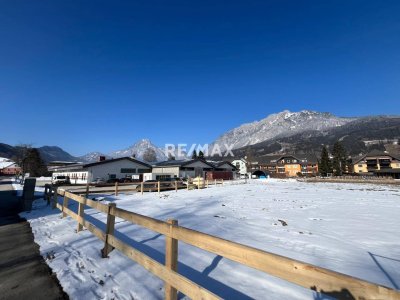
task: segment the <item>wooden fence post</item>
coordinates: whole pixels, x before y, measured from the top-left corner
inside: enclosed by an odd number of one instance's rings
[[[78,216],[80,217],[80,221],[78,218],[77,232],[79,232],[83,230],[84,211],[84,209],[86,202],[86,197],[84,203],[78,203]]]
[[[165,263],[166,268],[167,268],[176,272],[177,271],[178,263],[178,240],[167,236],[165,238],[166,242]],[[167,283],[165,283],[165,299],[168,300],[177,300],[177,290],[173,287]],[[178,221],[173,219],[168,219],[167,221],[170,225],[170,232],[172,231],[172,227],[178,225]]]
[[[66,214],[68,213],[64,212],[64,208],[68,208],[68,198],[64,193],[64,196],[62,208],[62,218],[64,218],[68,215]]]
[[[175,189],[176,193],[178,189],[178,185],[176,180],[175,182]]]
[[[190,180],[190,178],[188,178],[187,183],[187,190],[189,190]]]
[[[85,198],[88,198],[89,192],[89,183],[87,183],[86,186],[86,194]]]
[[[158,194],[160,194],[160,181],[158,181]]]
[[[53,196],[52,205],[52,209],[55,209],[57,207],[58,197],[58,193],[57,188],[54,188],[52,198]]]
[[[44,191],[44,199],[47,200],[47,206],[49,203],[49,193],[48,186],[49,185],[45,184]]]
[[[215,179],[214,185],[217,186],[217,179]]]
[[[209,182],[207,178],[206,183],[206,188],[210,187],[209,186]]]
[[[119,181],[115,182],[115,196],[118,196],[118,182]]]
[[[224,183],[224,179],[221,180],[221,185],[223,186]]]
[[[141,195],[143,195],[144,186],[144,182],[141,182]]]
[[[108,239],[109,235],[113,235],[114,234],[115,220],[115,216],[111,214],[116,207],[116,204],[114,203],[109,203],[108,206],[107,222],[106,229],[106,236],[104,248],[101,250],[103,259],[104,258],[107,258],[109,253],[113,250],[113,247],[108,244]]]

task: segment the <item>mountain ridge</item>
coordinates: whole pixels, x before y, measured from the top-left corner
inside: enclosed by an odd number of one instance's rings
[[[218,144],[222,150],[225,143],[233,146],[235,155],[243,156],[249,147],[255,149],[259,155],[297,151],[310,152],[320,152],[321,145],[331,145],[337,140],[342,140],[345,146],[349,148],[349,153],[354,154],[367,151],[372,148],[384,149],[385,140],[391,140],[400,139],[400,116],[390,115],[383,115],[359,117],[339,117],[327,112],[319,112],[308,110],[304,110],[297,112],[284,111],[269,115],[261,120],[243,124],[226,132],[218,137],[209,147]],[[156,160],[161,161],[167,159],[163,149],[155,145],[148,139],[141,139],[125,149],[113,151],[107,154],[97,151],[88,153],[77,158],[57,146],[43,146],[38,148],[42,157],[46,162],[54,161],[91,162],[97,161],[101,155],[110,158],[116,158],[124,156],[133,156],[142,160],[147,149],[154,150]],[[12,158],[19,147],[0,143],[0,157]]]
[[[213,145],[218,144],[221,149],[225,149],[225,145],[230,145],[233,149],[237,149],[246,146],[255,144],[278,137],[289,136],[307,130],[320,130],[340,126],[341,126],[358,118],[339,117],[327,112],[319,112],[308,110],[304,110],[297,112],[292,112],[288,110],[277,113],[268,115],[267,117],[258,121],[243,124],[226,132],[218,137],[212,144]]]

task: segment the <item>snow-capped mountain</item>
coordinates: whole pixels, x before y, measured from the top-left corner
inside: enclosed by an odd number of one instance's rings
[[[153,149],[155,153],[156,159],[158,161],[163,161],[167,159],[167,158],[163,150],[154,145],[149,139],[143,139],[136,142],[136,143],[129,147],[125,149],[116,151],[109,153],[109,157],[110,156],[114,158],[129,156],[127,157],[134,156],[140,160],[144,160],[144,155],[148,148],[149,149]]]
[[[100,152],[91,152],[79,157],[78,156],[79,161],[90,163],[91,162],[96,162],[98,161],[100,156],[105,156],[106,158],[110,158],[109,156],[104,154]]]
[[[222,150],[227,145],[233,145],[233,149],[241,148],[247,145],[252,145],[278,137],[284,137],[310,130],[322,130],[341,126],[355,120],[357,118],[347,118],[337,117],[329,113],[322,113],[313,111],[305,110],[298,112],[291,112],[287,110],[282,112],[270,115],[262,120],[244,124],[227,132],[219,137],[213,144],[218,144]]]

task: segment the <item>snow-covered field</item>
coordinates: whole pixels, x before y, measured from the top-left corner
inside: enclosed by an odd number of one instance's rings
[[[333,183],[303,183],[292,180],[265,180],[244,184],[189,191],[185,190],[166,192],[159,195],[155,193],[106,196],[103,201],[115,201],[119,207],[163,220],[170,218],[178,219],[180,225],[268,251],[300,260],[394,288],[400,289],[400,192],[398,187],[387,186]],[[163,282],[117,251],[113,251],[108,259],[101,259],[100,253],[103,243],[86,230],[76,234],[77,223],[70,218],[60,219],[60,210],[51,210],[43,201],[37,200],[32,212],[23,214],[30,222],[41,252],[59,279],[65,291],[74,299],[163,299]],[[185,244],[179,242],[179,272],[224,298],[235,299],[323,299],[313,292]],[[163,262],[165,243],[161,235],[117,219],[116,226],[120,237],[156,260]],[[87,208],[85,212],[87,219],[105,228],[106,215]]]

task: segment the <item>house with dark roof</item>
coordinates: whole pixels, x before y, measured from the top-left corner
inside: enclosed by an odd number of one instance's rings
[[[211,163],[201,159],[188,159],[186,160],[173,160],[160,162],[153,165],[152,173],[153,177],[152,179],[161,180],[167,178],[175,177],[186,178],[190,177],[191,178],[200,177],[205,178],[207,172],[213,171],[216,167]]]
[[[386,152],[381,151],[377,150],[373,150],[365,155],[355,159],[353,159],[353,169],[354,173],[362,175],[373,175],[385,177],[393,177],[399,179],[400,177],[400,158],[394,156]]]
[[[252,174],[252,177],[257,177],[269,175],[269,176],[282,178],[299,176],[300,174],[304,176],[313,176],[317,175],[318,171],[318,160],[315,155],[307,154],[287,154],[285,155],[269,155],[258,157],[256,164],[250,164],[250,170]]]
[[[118,179],[127,177],[139,180],[143,180],[143,174],[152,172],[152,166],[134,158],[130,157],[120,157],[122,158],[110,159],[103,159],[97,162],[91,163],[80,163],[61,166],[49,167],[49,170],[53,172],[53,178],[56,176],[68,176],[72,184],[82,184],[89,183],[98,178],[105,180],[118,178]]]

